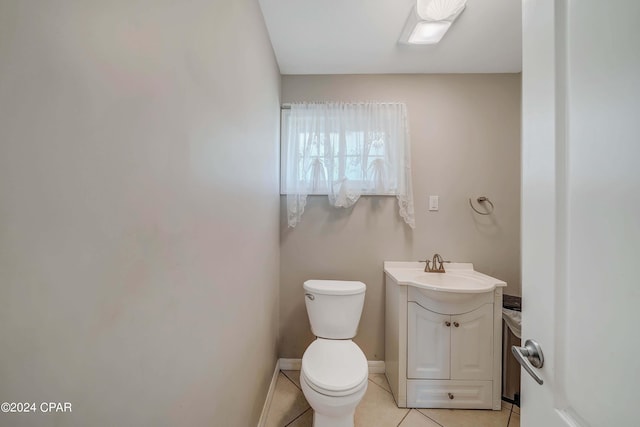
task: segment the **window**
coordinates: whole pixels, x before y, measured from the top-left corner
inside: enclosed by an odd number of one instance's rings
[[[297,162],[292,167],[296,169],[292,178],[299,184],[306,182],[310,183],[308,194],[330,194],[329,184],[345,179],[350,182],[364,194],[372,194],[395,195],[397,190],[397,182],[391,180],[387,188],[376,188],[375,184],[376,171],[385,170],[391,166],[386,163],[386,147],[389,136],[383,132],[345,131],[342,136],[336,132],[324,133],[300,132],[287,138],[289,144],[295,144]],[[287,175],[283,173],[283,193],[287,193]],[[286,126],[290,114],[285,110],[283,114],[283,120]]]
[[[328,195],[331,204],[337,207],[350,207],[363,195],[396,195],[401,204],[401,214],[409,225],[413,227],[413,208],[411,191],[410,152],[405,105],[396,103],[367,103],[355,104],[333,103],[301,103],[292,105],[290,110],[284,109],[282,113],[282,146],[281,193],[288,195],[289,225],[293,227],[298,223],[304,210],[307,195]]]

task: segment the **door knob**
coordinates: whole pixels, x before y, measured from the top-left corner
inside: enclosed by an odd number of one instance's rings
[[[543,380],[533,368],[542,368],[544,364],[544,360],[543,353],[539,344],[535,341],[530,339],[525,342],[525,346],[523,347],[512,346],[512,352],[516,359],[520,364],[533,378],[537,383],[541,385],[543,384]]]

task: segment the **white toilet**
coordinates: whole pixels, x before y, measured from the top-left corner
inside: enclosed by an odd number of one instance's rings
[[[351,340],[356,334],[364,302],[366,287],[365,283],[354,281],[309,280],[304,283],[305,301],[312,331],[317,338],[306,350],[303,356],[300,380],[303,393],[314,412],[313,427],[353,427],[355,409],[365,394],[368,382],[368,364],[365,356],[359,347]]]

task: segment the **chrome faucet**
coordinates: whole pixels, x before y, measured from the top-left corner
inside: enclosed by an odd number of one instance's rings
[[[445,273],[444,264],[445,262],[440,254],[436,253],[433,257],[430,263],[430,260],[426,260],[425,272]]]

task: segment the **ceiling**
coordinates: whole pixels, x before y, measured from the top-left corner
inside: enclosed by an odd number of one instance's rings
[[[275,53],[282,74],[367,74],[390,73],[508,73],[521,71],[521,0],[468,0],[466,9],[458,18],[441,41],[437,45],[410,46],[398,44],[398,40],[415,0],[259,0]]]

